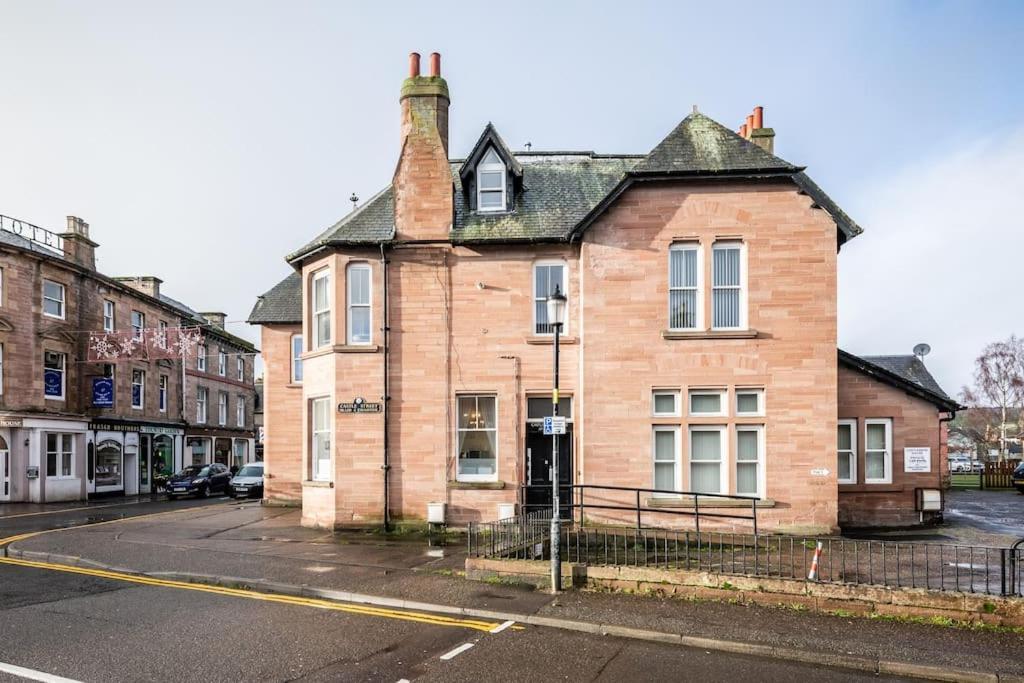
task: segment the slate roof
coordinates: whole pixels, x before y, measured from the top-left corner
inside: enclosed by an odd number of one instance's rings
[[[680,122],[633,170],[635,174],[695,174],[699,175],[762,172],[794,173],[803,170],[772,154],[699,112],[693,112]]]
[[[946,410],[955,411],[964,408],[958,402],[948,396],[930,373],[921,359],[913,355],[857,356],[839,349],[839,359],[841,363],[915,394],[932,402]]]
[[[272,288],[259,297],[247,320],[250,324],[297,323],[302,323],[302,298],[301,273],[293,272]]]
[[[827,212],[838,226],[840,244],[863,231],[799,167],[771,154],[697,111],[686,117],[647,155],[600,155],[589,152],[510,152],[489,123],[474,147],[473,156],[479,156],[486,144],[495,144],[514,160],[513,173],[522,170],[514,196],[515,206],[507,213],[483,213],[471,211],[464,192],[465,160],[450,161],[455,193],[455,216],[450,238],[453,243],[552,242],[574,241],[623,192],[635,182],[655,180],[717,177],[740,178],[776,177],[789,179],[821,209]],[[394,240],[394,200],[389,186],[286,258],[293,264],[323,247],[379,244]]]

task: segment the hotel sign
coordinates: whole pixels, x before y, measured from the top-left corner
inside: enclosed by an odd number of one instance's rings
[[[378,413],[382,411],[382,403],[368,403],[363,398],[359,397],[348,403],[339,403],[337,408],[339,413]]]

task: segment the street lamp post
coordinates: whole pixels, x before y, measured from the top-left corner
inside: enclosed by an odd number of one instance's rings
[[[552,484],[551,549],[551,587],[553,594],[561,591],[560,523],[559,468],[559,436],[554,426],[552,432],[552,466],[551,470]],[[565,319],[567,298],[561,291],[560,286],[556,284],[554,291],[546,300],[548,317],[548,322],[553,329],[553,368],[552,417],[558,417],[559,391],[559,336]]]

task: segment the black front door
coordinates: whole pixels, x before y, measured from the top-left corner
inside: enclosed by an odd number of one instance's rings
[[[527,423],[525,467],[526,491],[525,500],[526,512],[544,508],[550,508],[552,503],[552,436],[543,434],[543,424],[535,423]],[[559,475],[561,518],[568,518],[572,516],[569,507],[572,503],[572,491],[570,487],[573,481],[572,470],[572,423],[568,423],[566,434],[559,437]]]

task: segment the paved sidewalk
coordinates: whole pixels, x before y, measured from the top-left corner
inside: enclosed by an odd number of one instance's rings
[[[82,509],[99,508],[147,503],[167,499],[164,494],[155,493],[142,495],[126,496],[116,496],[96,498],[85,501],[67,501],[48,503],[3,502],[0,506],[0,519],[14,517],[43,514],[53,514],[65,511]]]
[[[443,557],[433,556],[422,539],[353,532],[335,534],[300,528],[298,510],[262,507],[255,503],[184,510],[174,515],[65,530],[15,542],[16,550],[80,557],[113,567],[150,573],[182,573],[212,577],[236,577],[455,606],[541,616],[818,652],[825,662],[829,656],[860,656],[919,664],[1024,676],[1024,635],[1017,634],[805,613],[789,609],[578,591],[556,597],[524,587],[472,582],[461,578],[465,554],[462,545],[445,548]]]

